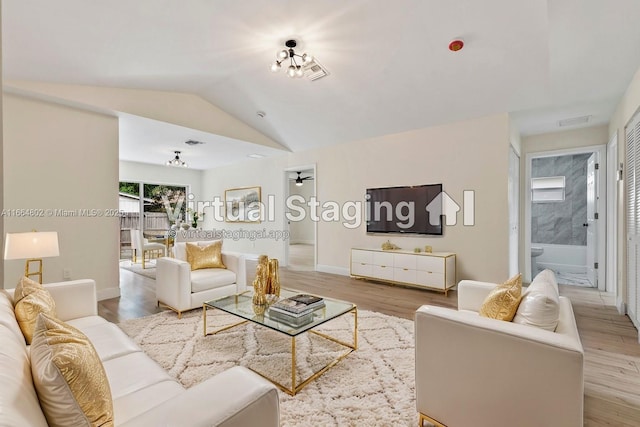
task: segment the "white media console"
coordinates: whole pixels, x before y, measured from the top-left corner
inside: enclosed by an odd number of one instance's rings
[[[456,285],[456,254],[447,252],[433,253],[375,249],[351,248],[350,274],[354,277],[370,279],[387,282],[414,286],[442,291],[447,295],[449,289]]]

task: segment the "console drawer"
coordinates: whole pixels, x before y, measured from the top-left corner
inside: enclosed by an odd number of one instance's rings
[[[372,264],[372,258],[373,260],[372,252],[370,251],[359,250],[353,249],[351,252],[351,261],[354,262]]]
[[[435,273],[440,273],[444,274],[444,269],[445,259],[440,257],[422,256],[417,257],[417,270]]]
[[[442,273],[433,273],[422,271],[418,271],[416,277],[416,283],[421,285],[430,287],[432,288],[445,289],[444,274]]]
[[[366,276],[371,277],[372,275],[372,266],[371,264],[356,262],[352,262],[351,267],[351,274],[353,275],[362,276]]]
[[[416,270],[417,260],[415,255],[401,254],[393,254],[393,264],[395,268],[402,268],[407,269]]]

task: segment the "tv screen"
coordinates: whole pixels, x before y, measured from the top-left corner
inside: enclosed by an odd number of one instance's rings
[[[367,213],[367,233],[396,233],[442,235],[443,231],[441,209],[437,202],[430,206],[431,202],[442,192],[442,184],[431,184],[427,185],[379,188],[366,189]],[[431,220],[431,214],[438,217]]]

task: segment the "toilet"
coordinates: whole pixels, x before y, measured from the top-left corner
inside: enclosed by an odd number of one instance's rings
[[[536,277],[535,276],[539,271],[539,269],[537,263],[537,257],[538,257],[543,254],[545,248],[532,246],[531,249],[531,265],[532,277]]]

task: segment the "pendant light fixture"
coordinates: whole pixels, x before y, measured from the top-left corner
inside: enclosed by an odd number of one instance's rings
[[[277,72],[282,68],[283,64],[286,66],[286,60],[289,59],[289,65],[287,68],[287,75],[292,78],[300,78],[304,76],[304,66],[313,61],[313,57],[304,52],[302,55],[297,54],[294,49],[297,45],[296,41],[292,39],[285,41],[286,49],[280,50],[277,54],[277,59],[271,66],[271,72]]]
[[[187,168],[188,164],[182,160],[180,159],[180,155],[181,151],[174,151],[175,155],[176,156],[172,159],[171,159],[166,162],[166,165],[171,166],[182,167]]]

